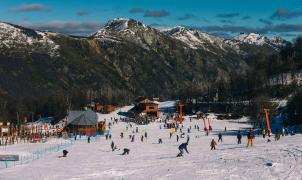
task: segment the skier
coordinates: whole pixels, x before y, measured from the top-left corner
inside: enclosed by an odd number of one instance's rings
[[[147,133],[146,131],[144,135],[145,137],[147,140]]]
[[[63,156],[61,157],[66,157],[68,153],[68,151],[67,150],[63,150]]]
[[[88,140],[87,138],[88,143],[90,143],[90,136],[88,136]]]
[[[111,148],[113,152],[114,150],[114,146],[115,148],[113,140],[111,143]]]
[[[132,135],[131,142],[134,142],[134,135]]]
[[[211,148],[212,151],[214,149],[215,151],[216,147],[215,147],[217,144],[213,138],[210,144]]]
[[[251,128],[247,135],[248,140],[247,147],[250,145],[253,146],[253,142],[254,134],[253,129]]]
[[[242,136],[240,130],[239,130],[237,134],[237,140],[238,144],[241,144],[241,140]]]
[[[280,134],[278,129],[276,129],[275,136],[275,141],[278,141],[280,138]]]
[[[123,132],[121,132],[120,136],[123,140],[124,135]]]
[[[221,141],[222,143],[222,136],[221,131],[218,135],[218,142],[220,142]]]
[[[266,130],[264,129],[263,128],[262,133],[263,138],[265,138],[266,134]]]
[[[162,139],[160,137],[158,140],[158,144],[162,144]]]
[[[145,141],[144,140],[144,136],[142,134],[141,138],[141,142]]]
[[[226,133],[227,129],[225,125],[225,130],[224,130]]]
[[[172,136],[172,135],[171,131],[170,134],[170,140]]]
[[[176,136],[177,142],[179,141],[179,135]]]
[[[184,150],[189,154],[188,149],[187,151],[187,147],[188,143],[182,143],[178,148],[180,152],[181,153],[177,154],[177,157],[179,157],[183,156]]]
[[[138,133],[138,127],[136,127],[136,133]]]
[[[127,155],[125,154],[129,155],[130,149],[124,148],[123,151],[122,155]]]

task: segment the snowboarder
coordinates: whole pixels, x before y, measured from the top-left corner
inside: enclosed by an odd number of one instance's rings
[[[212,151],[214,149],[215,151],[216,147],[217,144],[214,139],[213,138],[210,144],[211,148]]]
[[[63,156],[61,157],[66,157],[68,153],[68,151],[67,150],[63,150]]]
[[[177,157],[179,157],[183,156],[184,150],[189,154],[188,149],[187,151],[187,147],[188,143],[182,143],[178,148],[180,152],[179,153],[178,155],[177,153]]]
[[[127,154],[128,155],[130,151],[130,149],[124,148],[123,151],[122,155],[126,155]]]
[[[221,131],[218,135],[218,142],[220,142],[221,141],[222,143],[222,136]]]
[[[239,130],[237,134],[237,140],[238,144],[241,144],[241,140],[242,136],[240,130]]]

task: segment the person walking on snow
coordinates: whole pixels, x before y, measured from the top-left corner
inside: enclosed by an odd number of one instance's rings
[[[242,136],[240,130],[239,130],[237,134],[237,143],[240,144],[241,144],[241,140]]]
[[[248,140],[247,147],[250,145],[251,146],[253,146],[254,132],[252,128],[251,128],[247,135]]]
[[[222,136],[221,131],[218,135],[218,142],[220,142],[221,141],[222,143]]]
[[[144,136],[142,134],[141,138],[141,142],[145,141],[144,140]]]
[[[112,140],[111,144],[111,148],[113,152],[115,149],[117,149],[117,148]]]
[[[213,138],[210,144],[211,148],[211,150],[216,150],[216,146],[217,144]]]
[[[266,130],[264,129],[263,128],[262,133],[263,138],[265,138],[266,134]]]

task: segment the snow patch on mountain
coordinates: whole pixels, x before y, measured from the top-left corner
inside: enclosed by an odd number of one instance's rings
[[[193,30],[180,26],[167,30],[162,31],[169,35],[173,38],[177,39],[183,42],[193,49],[203,49],[210,52],[214,53],[217,48],[221,50],[226,51],[225,48],[224,40],[225,39],[214,36],[208,34],[197,30]]]
[[[36,31],[24,29],[5,23],[0,22],[0,48],[15,48],[26,47],[30,48],[30,51],[33,51],[37,49],[41,49],[42,47],[47,49],[50,56],[58,56],[59,45],[58,45],[47,36],[47,33],[39,31]]]
[[[225,43],[230,45],[233,48],[239,53],[241,54],[243,53],[241,50],[240,45],[247,44],[251,45],[262,46],[266,45],[269,46],[277,51],[285,44],[285,42],[281,37],[277,37],[269,38],[265,36],[259,34],[253,33],[241,33],[241,34],[237,36],[232,39],[225,40]]]

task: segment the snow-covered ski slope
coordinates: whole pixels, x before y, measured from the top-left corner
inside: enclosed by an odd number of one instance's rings
[[[185,153],[183,157],[176,158],[178,151],[178,145],[186,141],[186,136],[178,142],[176,142],[176,134],[169,138],[170,130],[164,128],[160,129],[161,123],[157,122],[147,125],[139,126],[139,133],[131,133],[137,127],[134,126],[126,131],[126,124],[121,122],[111,128],[112,139],[119,149],[130,148],[130,155],[121,156],[122,150],[111,151],[110,146],[111,141],[107,140],[103,137],[98,141],[94,141],[89,144],[85,141],[79,143],[75,143],[66,149],[70,152],[66,158],[58,158],[63,152],[55,152],[48,155],[43,158],[27,164],[0,170],[0,180],[24,179],[37,180],[43,179],[48,180],[55,180],[59,179],[70,180],[90,179],[103,180],[111,179],[138,180],[159,179],[157,180],[212,179],[266,179],[270,180],[279,179],[294,179],[301,180],[302,176],[301,172],[302,168],[302,135],[289,136],[283,137],[276,142],[271,138],[272,142],[268,143],[259,136],[257,136],[253,147],[246,148],[246,136],[243,137],[241,146],[236,144],[236,133],[238,129],[244,130],[250,127],[245,118],[238,120],[230,120],[226,121],[216,120],[211,120],[212,126],[214,130],[209,136],[205,136],[204,131],[197,131],[194,127],[195,124],[199,125],[203,130],[203,126],[200,121],[193,119],[191,123],[187,116],[184,125],[184,133],[190,125],[192,128],[188,149],[190,154]],[[223,134],[223,142],[218,143],[217,150],[210,151],[210,142],[213,137],[217,142],[217,134],[220,130]],[[140,138],[146,130],[148,134],[148,140],[141,143]],[[132,144],[129,138],[129,134],[135,134],[135,140]],[[157,144],[158,138],[162,138],[164,144]],[[18,146],[11,148],[14,152],[18,151]],[[122,140],[119,133],[124,132],[124,137]],[[223,132],[226,126],[228,132]],[[25,153],[25,148],[19,150]],[[102,114],[98,116],[103,120]],[[117,116],[115,111],[112,116]],[[107,122],[110,117],[106,116]]]

